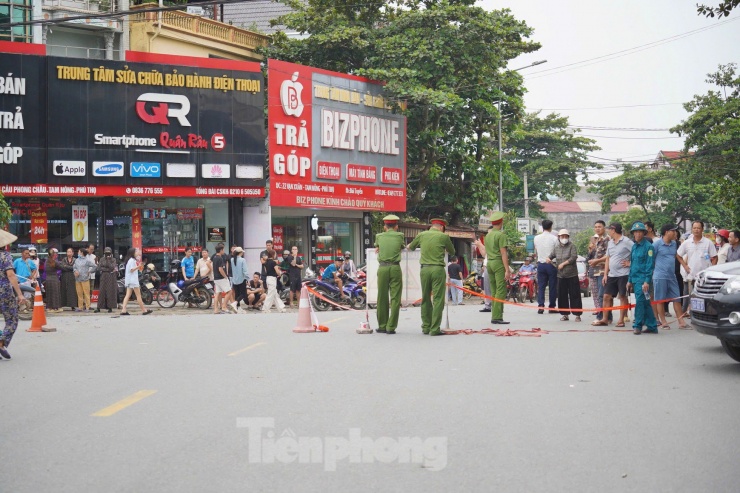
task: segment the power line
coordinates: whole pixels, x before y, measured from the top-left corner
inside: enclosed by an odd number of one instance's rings
[[[534,110],[545,111],[552,111],[575,110],[590,110],[613,109],[631,108],[638,107],[651,107],[660,106],[677,105],[681,105],[685,103],[657,103],[655,104],[647,104],[625,105],[610,106],[592,107],[561,108],[540,108]]]
[[[666,132],[671,130],[668,128],[645,128],[623,127],[592,126],[586,126],[574,124],[566,126],[569,128],[590,130],[601,131],[629,131],[652,132]]]
[[[656,140],[675,139],[679,139],[683,137],[678,136],[654,137],[626,137],[610,136],[594,135],[580,134],[580,136],[593,138],[608,139],[634,140]]]
[[[530,73],[523,76],[528,79],[535,79],[577,69],[611,60],[636,53],[681,39],[711,29],[723,26],[728,23],[738,21],[740,17],[730,19],[706,26],[641,45],[592,58]],[[538,76],[535,74],[543,74]]]

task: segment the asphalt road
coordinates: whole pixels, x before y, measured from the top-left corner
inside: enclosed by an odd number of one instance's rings
[[[740,366],[725,355],[716,339],[675,328],[657,335],[634,336],[631,332],[554,332],[590,328],[591,314],[581,324],[560,322],[557,315],[537,315],[535,310],[507,307],[510,329],[552,329],[540,337],[499,337],[483,334],[431,337],[420,334],[419,308],[403,310],[398,335],[354,333],[365,313],[328,312],[319,314],[321,323],[330,327],[329,333],[293,334],[296,313],[220,315],[180,310],[142,318],[134,305],[130,318],[93,315],[50,317],[58,332],[31,335],[23,322],[10,348],[13,360],[0,362],[0,492],[402,491],[407,492],[450,491],[620,491],[737,491],[740,394]],[[470,304],[450,309],[451,329],[489,328],[489,313],[478,313],[480,305]]]

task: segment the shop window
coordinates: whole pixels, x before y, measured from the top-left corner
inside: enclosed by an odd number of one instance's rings
[[[357,242],[359,226],[359,222],[331,221],[320,221],[317,233],[316,260],[318,266],[324,267],[331,263],[338,256],[343,256],[345,251],[351,251],[354,258],[360,258],[356,250],[358,246]]]
[[[297,246],[301,256],[308,259],[308,253],[307,249],[304,245],[304,241],[306,218],[297,218],[273,217],[272,224],[272,236],[275,250],[280,253],[284,250],[290,250],[292,246]]]

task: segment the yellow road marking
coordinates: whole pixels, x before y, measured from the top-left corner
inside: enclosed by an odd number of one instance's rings
[[[119,401],[112,405],[102,409],[93,414],[94,417],[108,417],[132,405],[157,392],[156,390],[141,390]]]
[[[328,325],[328,324],[332,323],[348,318],[348,316],[342,316],[344,317],[339,317],[328,321],[324,323],[324,325]]]
[[[258,342],[242,349],[233,352],[229,354],[227,355],[229,356],[234,356],[242,353],[262,345],[266,345],[266,342]]]

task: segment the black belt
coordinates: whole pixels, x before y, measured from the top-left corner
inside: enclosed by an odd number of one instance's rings
[[[430,267],[440,267],[444,268],[444,265],[432,264],[421,264],[421,268]]]
[[[400,261],[398,262],[386,262],[380,261],[379,264],[380,267],[387,266],[400,265]]]

